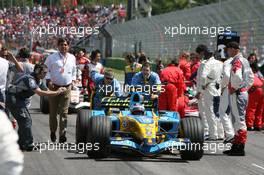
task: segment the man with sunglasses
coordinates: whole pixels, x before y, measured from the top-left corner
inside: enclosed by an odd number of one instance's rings
[[[104,72],[104,75],[101,74],[95,71],[92,71],[91,73],[91,77],[95,84],[95,96],[94,94],[92,105],[93,105],[93,109],[101,109],[101,102],[103,97],[112,96],[119,97],[122,95],[120,83],[114,77],[113,71],[110,69],[109,69]]]
[[[28,109],[28,105],[32,96],[36,94],[40,96],[56,96],[62,94],[67,89],[63,88],[60,88],[56,91],[44,91],[39,88],[39,84],[41,79],[45,77],[48,71],[47,66],[43,64],[36,64],[34,70],[33,74],[24,74],[8,87],[6,97],[6,103],[7,107],[18,123],[19,128],[18,131],[19,138],[18,142],[21,150],[26,151],[32,151],[34,146],[33,145],[33,137],[31,129],[32,124],[32,120]]]

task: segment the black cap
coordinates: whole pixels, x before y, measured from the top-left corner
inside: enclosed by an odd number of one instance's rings
[[[239,44],[237,42],[233,41],[231,42],[229,42],[226,46],[226,48],[241,49],[239,47]]]

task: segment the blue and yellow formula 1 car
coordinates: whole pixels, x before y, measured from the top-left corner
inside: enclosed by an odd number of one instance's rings
[[[105,97],[102,101],[102,106],[104,106],[104,110],[99,110],[79,109],[78,111],[76,123],[76,143],[84,143],[99,144],[99,149],[95,150],[95,149],[87,151],[88,156],[94,158],[103,158],[109,156],[111,149],[124,149],[138,152],[144,156],[154,156],[168,151],[179,150],[182,159],[187,160],[199,160],[203,156],[203,152],[202,148],[203,144],[204,136],[201,120],[199,117],[188,117],[181,120],[178,112],[164,111],[155,111],[154,102],[152,101],[143,100],[142,96],[138,93],[134,93],[128,98]]]

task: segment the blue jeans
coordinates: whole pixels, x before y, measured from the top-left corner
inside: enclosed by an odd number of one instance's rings
[[[18,143],[21,149],[25,149],[33,146],[33,142],[32,127],[32,119],[28,110],[27,107],[19,107],[10,100],[10,98],[7,98],[6,104],[9,110],[14,117],[17,121],[19,127],[18,132],[19,138]]]

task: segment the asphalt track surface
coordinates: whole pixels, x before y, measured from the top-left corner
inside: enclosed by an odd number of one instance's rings
[[[40,154],[40,150],[36,150],[32,152],[25,152],[25,162],[23,175],[105,175],[154,175],[168,175],[172,174],[176,175],[264,175],[264,131],[260,132],[249,132],[248,138],[248,142],[246,146],[246,157],[230,157],[222,154],[222,151],[218,151],[214,153],[214,148],[210,151],[206,151],[204,157],[199,161],[184,161],[177,155],[161,155],[160,157],[152,158],[142,158],[130,156],[126,154],[112,154],[109,158],[97,160],[91,159],[85,154],[78,153],[73,150],[62,150],[58,145],[55,150],[43,150]],[[35,142],[45,144],[50,140],[49,133],[48,115],[42,114],[39,110],[39,97],[34,96],[32,100],[31,113],[33,121],[33,133]],[[68,133],[67,131],[68,142],[75,142],[75,124],[76,114],[70,114],[68,120]]]

